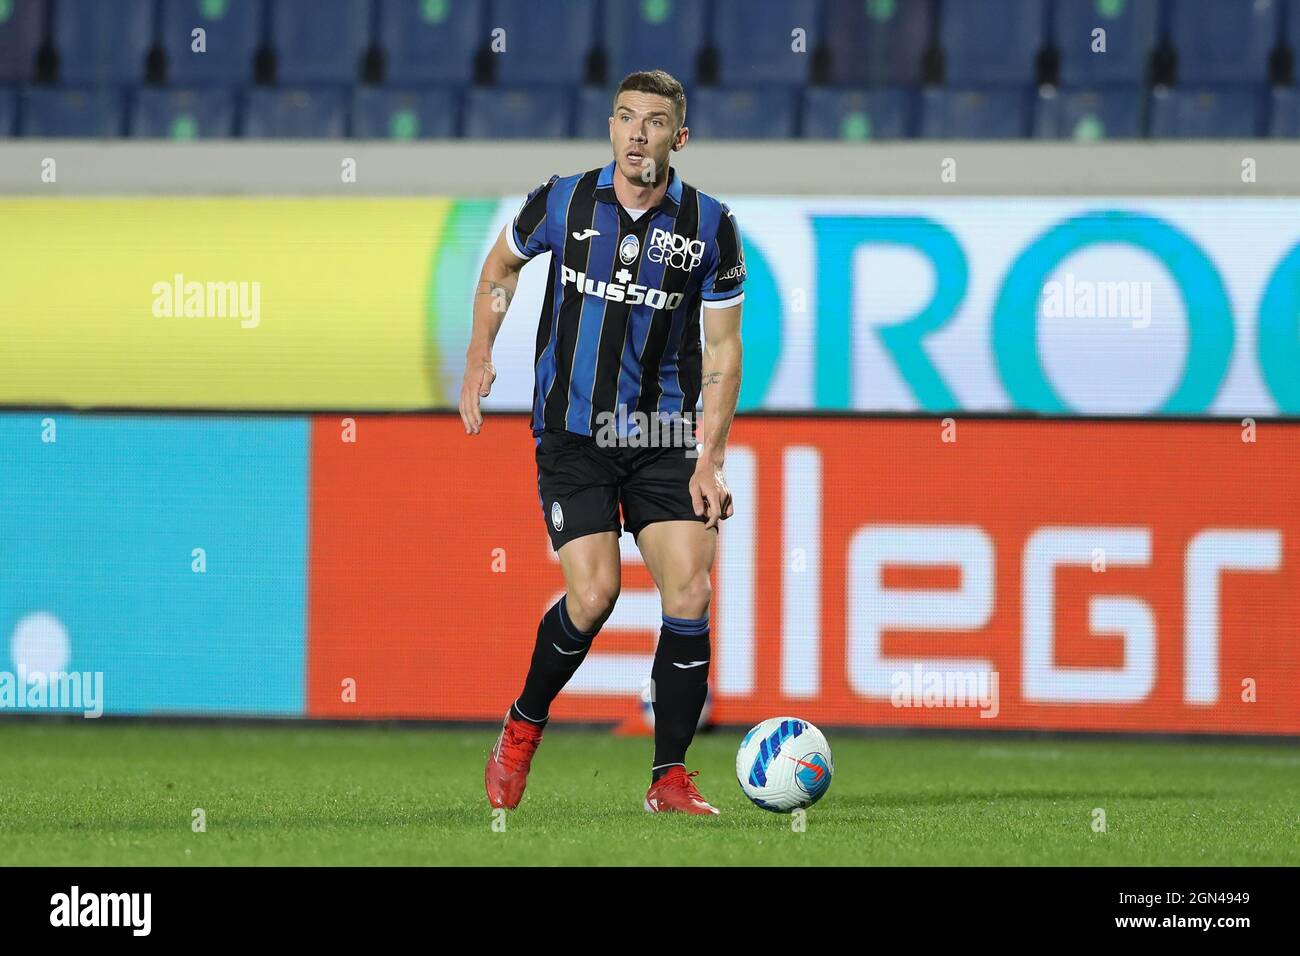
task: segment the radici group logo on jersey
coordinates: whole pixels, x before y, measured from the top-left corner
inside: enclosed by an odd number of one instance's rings
[[[686,271],[693,271],[702,263],[705,247],[703,240],[693,239],[670,232],[661,228],[655,228],[652,232],[646,255],[648,260]]]

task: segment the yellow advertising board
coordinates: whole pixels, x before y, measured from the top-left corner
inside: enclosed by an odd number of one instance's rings
[[[436,252],[454,203],[449,199],[319,198],[7,198],[0,201],[0,403],[84,407],[324,409],[426,408],[445,404],[434,327]]]

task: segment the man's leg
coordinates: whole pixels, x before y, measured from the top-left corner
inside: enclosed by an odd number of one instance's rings
[[[595,452],[591,438],[562,432],[546,432],[536,441],[539,505],[553,546],[558,552],[566,584],[566,594],[542,617],[523,691],[511,705],[485,768],[485,786],[489,802],[496,807],[515,808],[523,796],[531,763],[539,745],[554,700],[586,657],[592,639],[611,611],[618,594],[620,578],[617,474],[607,459]]]
[[[608,531],[575,538],[560,547],[558,553],[566,585],[566,593],[541,619],[531,663],[523,691],[512,706],[512,713],[516,718],[543,725],[549,715],[550,705],[571,678],[587,655],[592,640],[612,611],[620,590],[620,556],[617,533]]]
[[[687,750],[693,738],[706,699],[710,663],[709,612],[711,593],[710,573],[716,552],[717,530],[706,530],[699,520],[666,520],[647,524],[637,534],[637,543],[662,597],[663,624],[652,670],[653,705],[655,716],[655,754],[652,766],[652,781],[657,780],[673,766],[684,765]]]
[[[485,786],[490,805],[512,809],[521,801],[534,755],[539,745],[552,703],[584,659],[596,633],[612,609],[619,590],[619,554],[616,531],[604,531],[575,537],[561,545],[559,552],[567,586],[566,594],[541,619],[532,660],[523,691],[511,706],[485,766]]]

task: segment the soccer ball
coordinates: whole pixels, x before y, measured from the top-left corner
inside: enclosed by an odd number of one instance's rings
[[[824,736],[812,723],[793,717],[775,717],[763,721],[751,729],[742,740],[737,756],[736,767],[738,781],[745,795],[758,806],[774,812],[787,812],[815,804],[828,790],[834,770],[832,753]]]

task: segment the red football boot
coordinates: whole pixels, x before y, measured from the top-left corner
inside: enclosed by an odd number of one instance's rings
[[[693,778],[699,775],[698,770],[687,773],[682,766],[673,766],[657,781],[651,785],[646,794],[644,806],[645,811],[653,813],[672,812],[682,812],[695,815],[718,816],[720,811],[705,801],[693,782]]]
[[[488,799],[492,806],[513,809],[519,804],[524,792],[532,759],[542,738],[543,727],[520,720],[513,719],[508,711],[500,734],[489,755],[485,770],[485,786]]]

